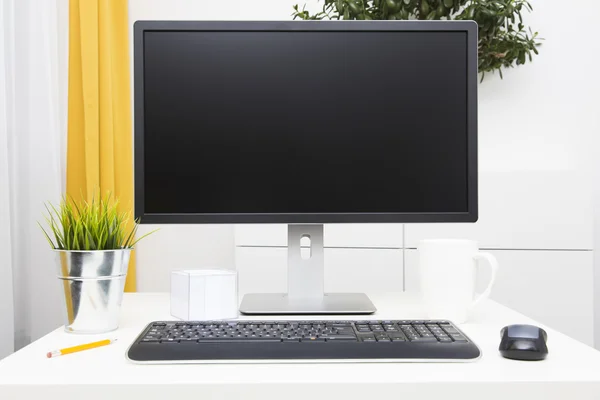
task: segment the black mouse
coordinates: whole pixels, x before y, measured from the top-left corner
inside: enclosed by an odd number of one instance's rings
[[[531,325],[509,325],[501,329],[501,340],[499,350],[502,356],[506,358],[518,360],[535,361],[544,360],[549,352],[546,344],[547,338],[547,333],[541,328]]]

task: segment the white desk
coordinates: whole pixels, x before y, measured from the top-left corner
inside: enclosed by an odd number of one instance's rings
[[[515,399],[575,400],[600,399],[600,352],[546,327],[550,354],[544,362],[525,362],[503,359],[497,351],[500,329],[505,325],[517,323],[536,323],[528,318],[491,301],[482,304],[472,322],[459,326],[482,348],[483,356],[478,362],[458,364],[287,364],[142,366],[129,363],[124,356],[126,349],[146,324],[152,320],[170,319],[168,294],[126,294],[123,305],[121,329],[111,334],[96,336],[75,336],[58,329],[0,362],[0,399],[30,399],[93,400],[142,399],[147,400],[177,398],[172,396],[194,399],[287,399],[363,399],[367,398],[402,399],[409,395],[415,399],[458,399],[497,400]],[[399,294],[370,295],[379,311],[372,319],[424,319],[415,299]],[[115,336],[119,341],[114,345],[51,359],[45,358],[46,351]]]

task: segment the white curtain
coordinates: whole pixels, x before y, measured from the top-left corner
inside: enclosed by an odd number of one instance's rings
[[[64,193],[67,101],[68,0],[1,0],[0,5],[0,358],[57,328],[62,322],[61,298],[53,260],[53,254],[37,226],[37,221],[41,221],[44,202],[50,201],[57,202]]]

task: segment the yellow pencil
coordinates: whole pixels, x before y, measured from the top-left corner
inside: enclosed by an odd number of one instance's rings
[[[99,347],[108,345],[114,343],[117,339],[109,339],[90,343],[57,350],[52,351],[47,353],[47,357],[50,358],[82,351]]]

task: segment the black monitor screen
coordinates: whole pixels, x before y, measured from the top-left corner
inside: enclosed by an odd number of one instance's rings
[[[143,38],[143,160],[144,212],[150,214],[220,214],[465,213],[469,211],[467,49],[467,32],[461,31],[145,31]]]

